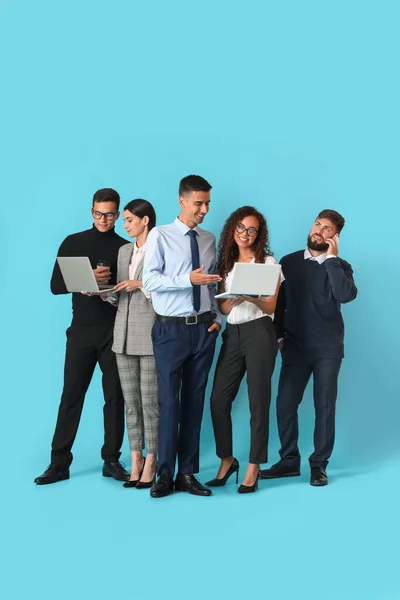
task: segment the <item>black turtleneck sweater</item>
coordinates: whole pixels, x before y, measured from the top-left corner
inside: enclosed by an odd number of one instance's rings
[[[120,247],[130,242],[116,234],[114,228],[106,233],[99,232],[94,225],[91,229],[68,236],[61,244],[57,256],[63,257],[84,256],[88,257],[94,270],[99,260],[109,261],[111,266],[111,284],[116,284],[117,260]],[[72,306],[73,312],[72,325],[113,326],[117,310],[109,303],[104,301],[98,296],[89,297],[78,293],[72,293]],[[50,286],[53,294],[68,294],[59,266],[56,260]]]

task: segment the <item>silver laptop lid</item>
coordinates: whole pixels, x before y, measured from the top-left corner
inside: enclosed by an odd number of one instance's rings
[[[281,265],[277,264],[251,263],[235,263],[232,275],[232,281],[229,292],[235,294],[270,296],[275,294],[281,271]]]
[[[57,259],[66,287],[69,292],[77,292],[86,291],[91,293],[95,293],[101,291],[96,280],[88,257],[58,257]],[[107,287],[110,289],[111,285]]]

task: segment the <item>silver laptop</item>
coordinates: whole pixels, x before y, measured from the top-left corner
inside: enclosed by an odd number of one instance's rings
[[[88,257],[58,257],[57,259],[66,287],[69,292],[79,292],[84,291],[94,293],[113,291],[111,284],[98,284],[95,277]]]
[[[233,269],[230,291],[214,296],[218,299],[232,298],[239,295],[258,296],[262,296],[266,297],[275,295],[278,282],[281,272],[281,265],[277,264],[251,263],[235,263]]]

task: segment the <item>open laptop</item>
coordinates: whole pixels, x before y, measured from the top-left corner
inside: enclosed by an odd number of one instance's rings
[[[92,293],[109,292],[113,291],[113,286],[110,284],[98,284],[95,277],[88,257],[58,257],[57,259],[66,287],[69,292],[79,292],[84,291]]]
[[[251,263],[235,263],[233,269],[231,284],[229,292],[216,295],[215,298],[220,299],[232,298],[241,295],[253,296],[255,297],[262,296],[266,297],[275,295],[278,282],[281,272],[281,265],[277,264]]]

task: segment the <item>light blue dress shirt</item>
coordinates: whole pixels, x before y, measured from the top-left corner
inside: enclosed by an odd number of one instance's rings
[[[150,232],[146,241],[146,250],[143,274],[143,286],[146,291],[151,292],[153,307],[156,313],[163,316],[186,316],[195,314],[193,306],[193,287],[190,280],[190,274],[193,269],[190,244],[190,238],[187,234],[191,229],[176,217],[174,223],[153,228]],[[200,228],[196,228],[200,259],[200,265],[205,265],[204,273],[214,274],[216,267],[216,244],[215,237],[212,233]],[[222,319],[215,298],[217,286],[213,285],[200,286],[201,292],[201,301],[199,314],[210,311],[216,313],[215,320],[221,323]]]

